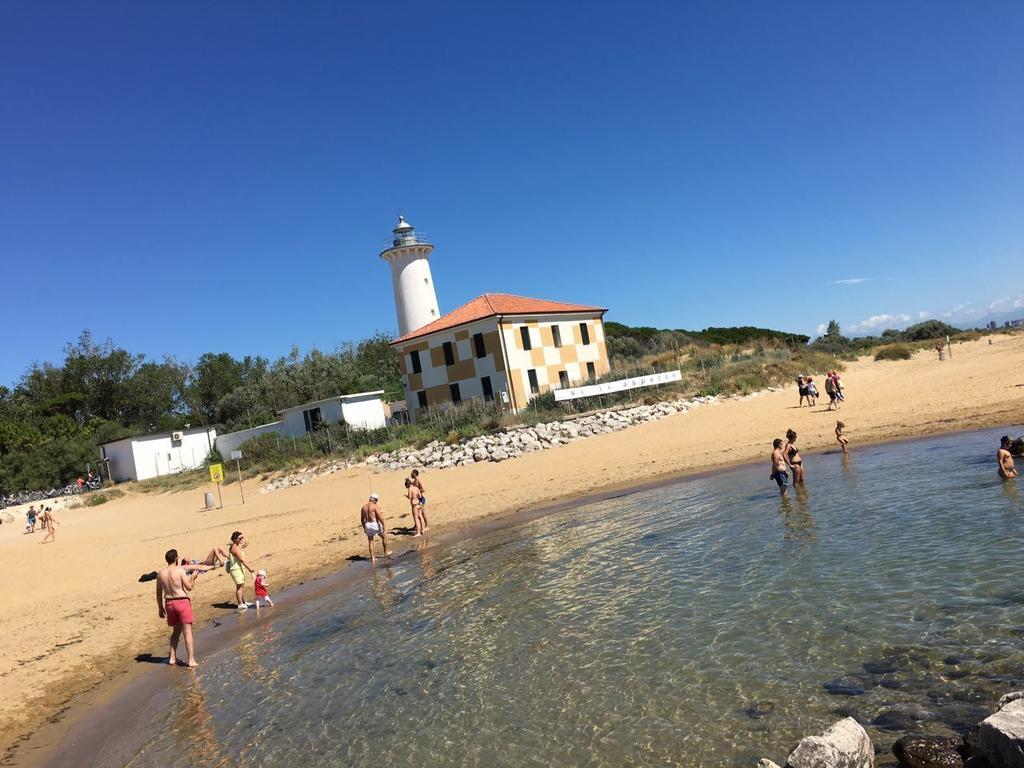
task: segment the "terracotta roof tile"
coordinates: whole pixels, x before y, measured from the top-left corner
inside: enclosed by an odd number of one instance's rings
[[[499,315],[548,314],[580,312],[606,312],[605,308],[593,306],[558,302],[506,294],[490,293],[481,295],[430,323],[394,340],[392,345],[489,317]]]

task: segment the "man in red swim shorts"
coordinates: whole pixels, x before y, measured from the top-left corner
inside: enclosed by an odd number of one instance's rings
[[[192,629],[193,616],[190,598],[188,594],[194,587],[199,571],[187,575],[184,568],[178,564],[178,552],[173,549],[165,553],[166,567],[157,572],[156,596],[160,618],[166,618],[168,626],[173,627],[170,639],[170,650],[168,664],[173,665],[177,664],[176,653],[180,637],[184,635],[189,667],[196,667]]]

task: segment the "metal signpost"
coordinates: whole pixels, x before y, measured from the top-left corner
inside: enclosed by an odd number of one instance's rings
[[[223,468],[222,464],[213,464],[209,466],[210,481],[217,484],[219,508],[223,509],[223,505],[221,493],[221,484],[224,478]]]
[[[242,503],[243,505],[245,504],[244,491],[242,484],[242,478],[240,468],[240,461],[243,457],[242,450],[232,450],[230,456],[232,460],[236,461],[236,468],[238,475],[238,480]]]

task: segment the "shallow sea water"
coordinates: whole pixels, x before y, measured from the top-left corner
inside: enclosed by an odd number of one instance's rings
[[[993,468],[998,432],[988,431],[856,450],[848,459],[836,454],[806,456],[807,491],[781,502],[764,463],[582,506],[456,544],[423,549],[377,569],[349,588],[310,599],[286,620],[249,615],[235,646],[207,657],[193,680],[182,673],[165,699],[150,705],[154,734],[128,762],[130,766],[300,765],[305,766],[749,766],[764,755],[782,762],[798,739],[849,713],[864,723],[881,750],[904,732],[958,733],[987,714],[994,700],[1024,681],[1024,589],[1020,577],[1024,539],[1024,486],[1000,483]],[[125,758],[99,754],[99,764],[123,764]]]

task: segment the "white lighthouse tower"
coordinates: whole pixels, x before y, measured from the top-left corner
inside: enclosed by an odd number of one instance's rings
[[[403,336],[410,332],[418,329],[437,319],[440,315],[428,258],[433,249],[432,245],[425,241],[425,234],[417,235],[411,225],[399,216],[398,224],[394,229],[391,244],[379,255],[390,264],[398,323],[399,336]]]

